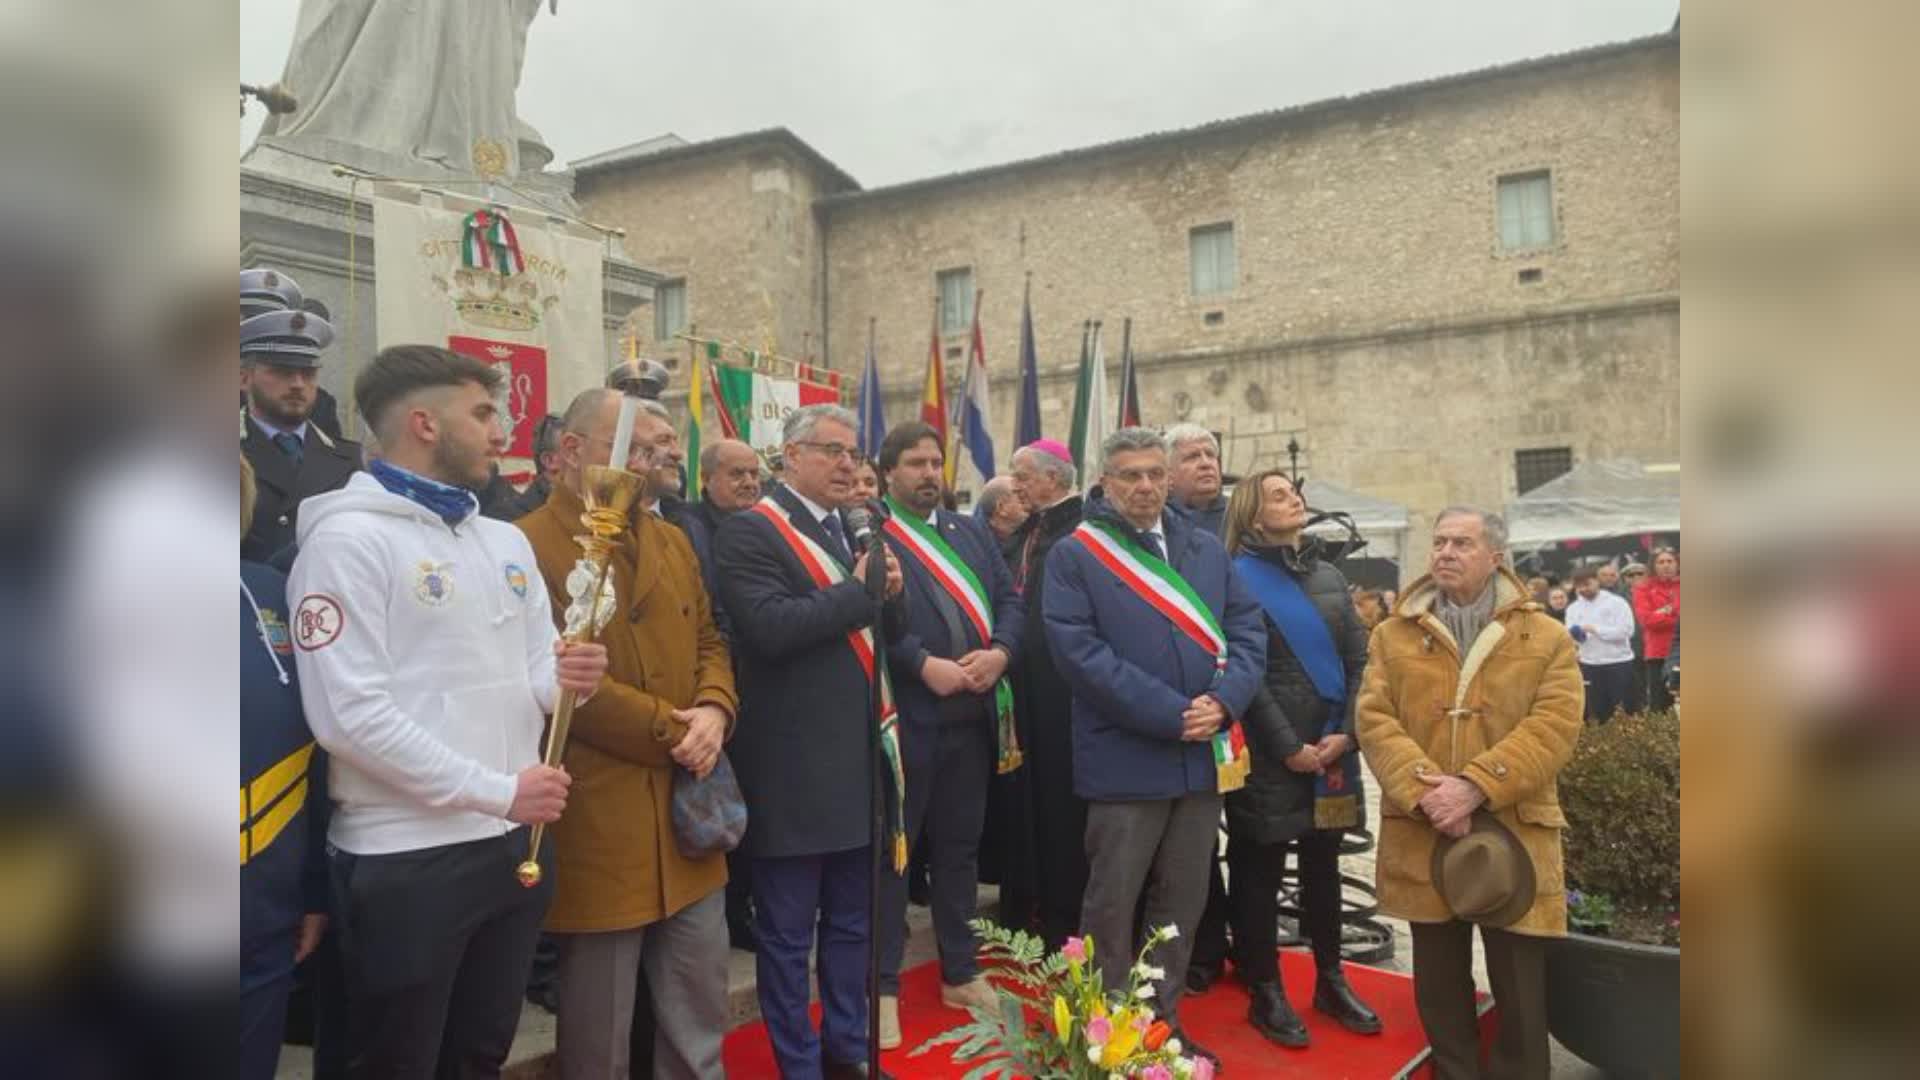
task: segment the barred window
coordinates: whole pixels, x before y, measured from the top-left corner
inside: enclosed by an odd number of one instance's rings
[[[1571,471],[1573,462],[1571,449],[1567,447],[1518,450],[1515,454],[1516,482],[1517,492],[1523,495],[1536,488]]]

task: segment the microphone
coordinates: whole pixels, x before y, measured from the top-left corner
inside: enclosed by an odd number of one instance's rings
[[[844,515],[854,548],[858,549],[871,547],[877,539],[880,523],[888,516],[884,506],[876,500],[846,508]]]

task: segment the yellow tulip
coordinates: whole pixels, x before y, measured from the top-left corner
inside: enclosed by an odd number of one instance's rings
[[[1112,1070],[1130,1057],[1141,1041],[1142,1033],[1132,1023],[1134,1014],[1129,1009],[1121,1009],[1113,1015],[1113,1032],[1103,1051],[1101,1066]]]
[[[1064,1044],[1068,1042],[1072,1030],[1073,1018],[1067,1002],[1061,995],[1055,995],[1053,1002],[1053,1019],[1060,1042]]]

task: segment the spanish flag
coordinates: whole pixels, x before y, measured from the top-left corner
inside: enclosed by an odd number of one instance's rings
[[[930,348],[919,418],[937,432],[944,453],[950,448],[948,422],[949,411],[945,393],[945,382],[939,329],[940,305],[936,302],[930,341]],[[946,475],[950,485],[952,477],[950,463]],[[953,456],[948,452],[949,463]]]

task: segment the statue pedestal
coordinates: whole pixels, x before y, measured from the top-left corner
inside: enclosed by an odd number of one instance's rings
[[[256,145],[240,168],[241,268],[268,267],[285,270],[297,280],[305,295],[321,300],[329,310],[337,339],[322,357],[319,382],[337,398],[346,435],[358,439],[359,423],[352,406],[352,383],[361,366],[376,352],[378,338],[375,324],[373,212],[364,180],[350,202],[348,179],[331,175],[330,166],[316,161],[283,170],[277,166],[296,159]],[[616,255],[602,262],[605,291],[605,368],[620,359],[625,322],[637,306],[652,303],[653,288],[663,277]],[[474,194],[470,185],[447,185],[446,191],[458,194]],[[564,408],[566,402],[550,402],[550,408]],[[510,207],[520,200],[502,199]]]

